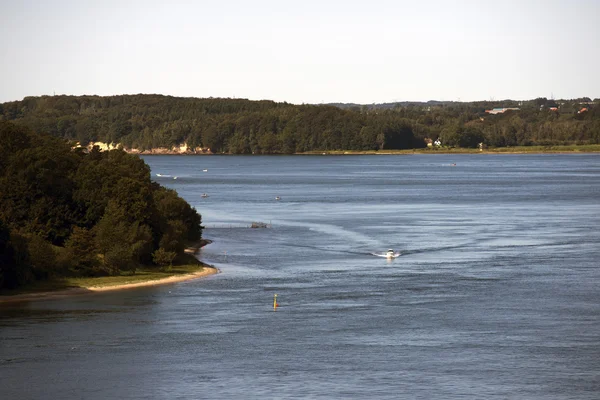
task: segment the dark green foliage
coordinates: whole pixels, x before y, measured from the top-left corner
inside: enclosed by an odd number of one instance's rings
[[[254,154],[283,154],[308,151],[402,149],[425,147],[424,139],[449,135],[449,142],[443,140],[444,145],[472,147],[477,140],[493,146],[504,146],[546,144],[577,144],[600,143],[600,113],[598,104],[588,104],[586,98],[571,100],[550,100],[542,98],[524,102],[511,101],[459,103],[452,102],[396,103],[365,106],[351,105],[296,105],[266,101],[252,101],[241,99],[214,99],[180,98],[156,95],[103,96],[54,96],[28,97],[21,101],[4,103],[0,109],[0,119],[11,120],[20,125],[86,144],[92,141],[121,143],[125,147],[143,150],[160,147],[169,147],[186,143],[192,147],[210,148],[213,153]],[[484,112],[495,107],[517,107],[521,110],[493,115]],[[95,209],[89,217],[99,219]],[[15,136],[11,136],[10,146],[14,146]],[[578,113],[583,107],[588,108],[586,112]]]
[[[69,266],[69,274],[77,276],[100,276],[109,275],[110,271],[98,258],[98,247],[94,233],[90,230],[85,228],[74,227],[73,232],[65,244],[65,248],[61,260],[63,264]]]
[[[16,287],[18,284],[15,275],[15,250],[11,242],[11,237],[10,230],[6,227],[0,218],[0,288],[4,287],[9,288]]]
[[[4,103],[3,118],[59,137],[78,141],[84,144],[95,141],[120,143],[128,148],[147,149],[172,146],[186,143],[190,146],[209,148],[214,153],[259,154],[290,153],[316,150],[413,148],[413,121],[409,121],[403,116],[395,112],[367,113],[345,110],[331,106],[294,105],[269,101],[252,101],[241,99],[208,99],[178,98],[154,95],[105,96],[53,96],[29,97],[20,102]],[[363,127],[370,127],[376,134],[365,141],[362,136]]]
[[[31,268],[27,243],[24,237],[14,233],[0,220],[0,288],[5,288],[12,289],[25,284],[33,280],[33,274]]]
[[[2,153],[0,175],[0,288],[13,288],[32,281],[67,275],[88,276],[115,274],[125,271],[134,273],[139,264],[152,265],[154,252],[160,247],[169,254],[182,255],[187,242],[200,240],[202,231],[200,215],[174,192],[150,181],[150,169],[139,157],[130,155],[121,150],[101,152],[96,148],[88,153],[72,149],[64,140],[45,135],[34,134],[28,129],[0,120],[0,139],[5,139],[7,146],[0,146]],[[69,124],[68,120],[62,119],[62,127]]]
[[[186,201],[179,197],[174,190],[165,188],[155,183],[153,193],[153,202],[157,210],[158,215],[160,215],[160,228],[161,232],[172,232],[175,228],[181,232],[180,238],[189,242],[196,242],[201,239],[201,216]],[[167,245],[166,248],[171,249],[173,246]]]
[[[27,239],[29,258],[29,262],[34,278],[38,280],[43,280],[55,276],[61,275],[63,271],[59,270],[59,268],[56,255],[52,245],[41,237],[37,235],[30,235]]]
[[[150,185],[150,169],[139,157],[132,157],[119,150],[115,150],[107,152],[101,152],[95,146],[86,158],[82,160],[73,179],[77,185],[72,197],[79,203],[79,208],[85,210],[79,225],[90,227],[96,224],[102,216],[109,199],[121,192],[127,191],[126,184],[120,182],[127,179],[135,185]],[[127,201],[125,193],[121,193],[122,200]],[[148,196],[148,188],[144,196]]]
[[[96,226],[96,238],[98,249],[104,258],[104,262],[112,273],[115,274],[122,270],[129,270],[134,273],[137,265],[143,260],[144,256],[148,258],[152,251],[152,231],[148,225],[144,225],[142,220],[138,220],[127,213],[127,208],[122,206],[119,200],[111,199],[105,210],[104,215]]]
[[[167,251],[162,247],[158,249],[153,253],[153,261],[164,269],[167,269],[172,266],[173,261],[178,253],[170,251]]]

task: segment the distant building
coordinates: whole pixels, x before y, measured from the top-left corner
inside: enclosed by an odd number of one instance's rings
[[[513,111],[517,111],[521,109],[519,108],[496,108],[489,110],[485,110],[486,113],[491,114],[501,114],[511,110]]]
[[[435,146],[440,147],[441,145],[441,141],[439,139],[439,138],[434,142]]]
[[[424,140],[427,146],[428,147],[432,147],[433,143],[432,139],[428,138],[425,138]]]
[[[578,112],[578,114],[580,114],[588,111],[588,108],[584,107],[585,108],[581,108]]]

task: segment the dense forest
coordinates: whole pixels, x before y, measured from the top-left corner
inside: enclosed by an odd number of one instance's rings
[[[543,98],[520,102],[510,100],[463,103],[459,102],[395,103],[376,105],[296,105],[266,101],[210,98],[206,99],[182,98],[158,95],[84,96],[61,96],[27,97],[23,100],[0,104],[0,120],[7,120],[53,136],[80,142],[85,145],[91,142],[117,143],[128,149],[133,148],[143,150],[187,144],[191,148],[210,148],[213,153],[252,154],[285,154],[311,151],[404,149],[426,147],[426,139],[440,139],[445,147],[475,147],[482,142],[492,147],[525,145],[600,144],[600,108],[598,99],[550,100]],[[518,109],[492,115],[485,111],[496,107]]]
[[[33,281],[66,276],[89,276],[112,275],[127,271],[134,273],[139,265],[167,268],[183,256],[186,244],[200,240],[202,231],[200,214],[174,192],[150,180],[150,169],[139,157],[117,150],[102,152],[95,148],[88,152],[81,149],[73,149],[67,141],[45,134],[37,134],[28,128],[0,120],[0,288],[14,288]]]

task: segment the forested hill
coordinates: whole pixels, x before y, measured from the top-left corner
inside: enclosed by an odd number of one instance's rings
[[[295,105],[270,101],[252,101],[243,99],[197,98],[182,98],[158,95],[123,95],[119,96],[54,96],[28,97],[20,101],[0,104],[0,118],[63,138],[78,141],[84,145],[93,142],[113,143],[141,150],[179,146],[185,144],[190,148],[209,148],[214,153],[263,154],[337,150],[378,150],[426,147],[425,139],[440,139],[445,146],[474,147],[480,142],[497,147],[523,145],[600,144],[600,107],[597,102],[586,98],[573,100],[550,100],[542,98],[524,102],[506,101],[462,103],[458,102],[399,103],[377,106],[343,105]],[[494,115],[485,111],[494,108],[514,108]]]
[[[151,181],[149,168],[142,159],[119,150],[100,152],[96,147],[89,152],[71,148],[66,141],[42,134],[36,134],[29,129],[6,121],[0,121],[0,289],[16,287],[37,280],[69,276],[117,275],[122,271],[134,272],[139,265],[164,267],[184,257],[184,249],[188,243],[200,241],[202,232],[201,215],[173,191]]]

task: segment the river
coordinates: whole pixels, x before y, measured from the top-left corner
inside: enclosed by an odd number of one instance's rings
[[[154,180],[176,190],[202,213],[205,238],[213,240],[198,256],[222,271],[208,278],[171,285],[23,303],[0,304],[0,396],[4,399],[222,399],[315,398],[440,399],[598,399],[600,386],[600,154],[502,155],[456,155],[326,156],[145,156]],[[402,254],[394,260],[374,256],[390,248]],[[268,224],[268,228],[248,228],[253,221]],[[273,310],[274,294],[280,306]]]

